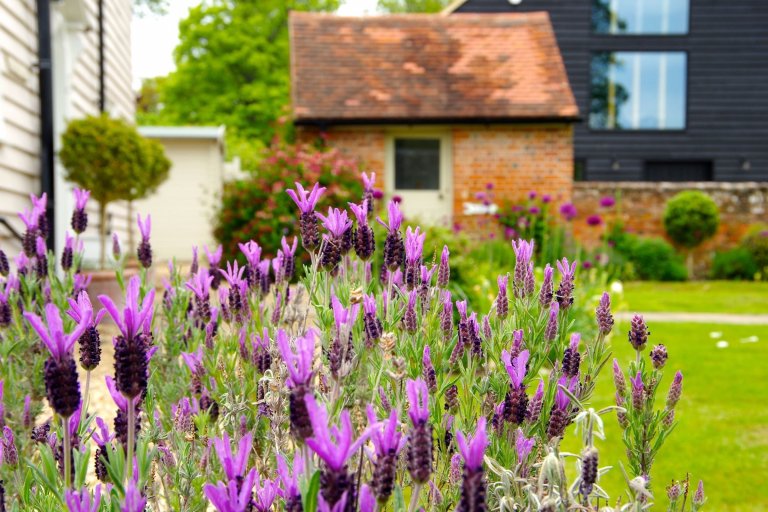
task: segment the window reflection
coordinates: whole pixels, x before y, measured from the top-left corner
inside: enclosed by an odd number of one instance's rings
[[[592,17],[593,30],[597,33],[604,34],[632,34],[663,35],[684,34],[688,33],[689,0],[593,0]]]
[[[665,130],[685,128],[686,96],[686,54],[682,52],[602,52],[593,54],[589,127],[597,129],[652,129]]]

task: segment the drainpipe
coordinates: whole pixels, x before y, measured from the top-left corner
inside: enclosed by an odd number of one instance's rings
[[[97,15],[98,21],[98,51],[99,83],[99,110],[102,114],[106,109],[105,69],[105,41],[104,37],[105,33],[104,20],[104,0],[98,0],[98,11]]]
[[[38,60],[40,112],[40,171],[41,193],[47,194],[48,199],[46,217],[49,229],[55,230],[54,148],[53,99],[52,60],[50,12],[50,5],[49,0],[36,0],[37,14]],[[48,248],[55,252],[55,237],[53,231],[47,241]]]

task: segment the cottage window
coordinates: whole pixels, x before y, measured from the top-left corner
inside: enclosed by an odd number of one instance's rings
[[[394,141],[395,156],[394,160],[395,168],[395,188],[399,190],[438,190],[440,186],[440,139],[422,138],[399,138]]]
[[[594,32],[599,34],[628,35],[682,35],[688,33],[689,8],[689,0],[593,0],[592,7],[592,24]]]
[[[600,52],[593,54],[592,61],[591,94],[589,124],[592,129],[624,130],[683,130],[686,125],[687,56],[685,52]]]

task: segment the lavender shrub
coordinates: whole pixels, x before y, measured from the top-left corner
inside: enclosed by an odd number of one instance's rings
[[[219,512],[426,510],[646,510],[665,493],[647,478],[659,451],[674,426],[684,378],[678,371],[667,385],[663,374],[671,355],[662,344],[645,350],[650,334],[641,316],[634,319],[628,337],[638,356],[625,367],[613,360],[616,405],[596,411],[591,407],[593,390],[610,355],[609,338],[614,327],[609,295],[603,294],[596,311],[594,337],[570,331],[574,313],[582,308],[575,263],[564,259],[537,271],[533,241],[515,240],[516,264],[496,280],[499,291],[489,311],[472,311],[472,305],[450,296],[450,248],[433,255],[424,253],[425,234],[419,227],[407,226],[396,201],[386,205],[386,241],[375,251],[373,178],[365,177],[365,195],[348,211],[332,208],[323,216],[314,209],[325,189],[316,184],[288,192],[298,207],[299,238],[285,239],[272,259],[255,240],[240,243],[246,265],[222,260],[222,248],[204,248],[208,266],[201,266],[194,247],[188,275],[173,263],[161,297],[146,279],[152,260],[149,217],[139,217],[141,273],[125,282],[120,257],[116,257],[116,277],[125,285],[122,306],[106,296],[88,297],[88,277],[81,272],[81,234],[87,229],[87,191],[78,190],[64,258],[58,259],[46,250],[45,198],[33,198],[33,207],[21,216],[27,227],[24,251],[11,265],[0,251],[0,428],[0,510],[161,511]],[[604,436],[602,414],[615,412],[626,443],[627,497],[610,499],[599,484],[607,468],[592,439]],[[112,337],[115,371],[107,379],[114,415],[98,417],[89,387],[90,374],[106,363],[100,343]],[[686,480],[667,487],[669,510],[700,510],[705,501],[703,484],[685,501]],[[583,437],[576,474],[568,480],[560,443],[575,431]],[[299,240],[310,256],[311,264],[297,269]],[[111,333],[102,321],[107,314],[118,328]],[[372,262],[383,261],[380,276],[373,275]],[[666,399],[656,401],[657,392],[667,386]]]

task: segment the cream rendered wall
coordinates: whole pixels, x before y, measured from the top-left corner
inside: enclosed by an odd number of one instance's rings
[[[22,224],[15,213],[29,205],[28,193],[39,193],[39,109],[37,63],[37,23],[34,0],[0,0],[0,214],[21,230]],[[55,150],[60,148],[60,136],[69,120],[99,113],[97,0],[61,0],[51,3],[51,28],[53,59]],[[106,109],[111,115],[133,120],[135,111],[131,80],[130,30],[132,13],[132,0],[104,0],[105,40]],[[62,179],[64,171],[57,160],[55,170],[57,247],[62,246],[72,207],[71,186]],[[134,224],[127,219],[127,204],[116,204],[110,210],[112,227],[125,239],[128,227]],[[84,238],[89,247],[88,253],[95,257],[97,219],[94,208],[88,231]],[[0,244],[12,254],[20,247],[8,238],[4,229],[0,227]]]
[[[212,218],[215,206],[218,202],[224,179],[224,159],[221,145],[217,139],[176,139],[158,138],[165,148],[166,155],[172,162],[169,178],[152,197],[135,202],[134,211],[143,215],[150,214],[152,219],[151,241],[155,263],[165,263],[174,257],[179,262],[191,262],[191,246],[198,246],[202,255],[202,245],[214,246]]]

